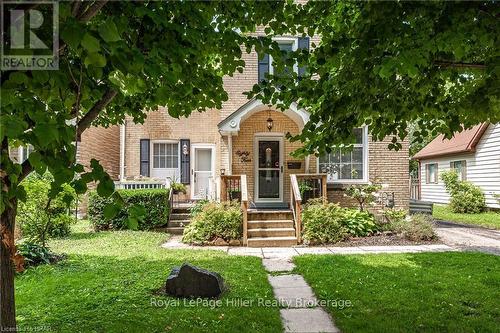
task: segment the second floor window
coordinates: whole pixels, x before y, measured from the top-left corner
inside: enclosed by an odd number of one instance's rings
[[[173,169],[178,168],[179,151],[178,150],[178,143],[153,143],[153,168],[158,169]]]

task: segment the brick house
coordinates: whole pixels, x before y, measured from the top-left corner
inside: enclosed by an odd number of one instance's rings
[[[349,205],[342,193],[349,184],[360,184],[374,182],[385,184],[384,191],[393,195],[395,208],[407,208],[409,200],[409,144],[404,140],[402,150],[392,151],[388,149],[389,140],[380,142],[372,142],[368,127],[355,129],[357,141],[352,152],[335,151],[326,156],[297,158],[290,156],[291,152],[300,147],[300,142],[291,142],[286,139],[286,134],[298,134],[308,120],[309,113],[294,106],[282,112],[257,100],[248,100],[243,92],[248,91],[269,72],[273,72],[272,58],[268,55],[260,59],[255,51],[249,54],[243,52],[245,71],[223,79],[229,97],[220,110],[213,109],[203,113],[194,113],[188,118],[175,119],[169,116],[167,110],[161,106],[148,114],[144,124],[134,124],[129,117],[123,125],[104,129],[91,128],[82,138],[80,158],[85,165],[91,157],[98,158],[121,187],[138,182],[167,184],[172,178],[187,185],[186,199],[192,200],[205,198],[222,199],[227,198],[228,182],[238,175],[246,175],[245,198],[250,209],[263,208],[289,209],[294,200],[292,175],[316,175],[331,170],[320,188],[326,188],[327,199]],[[309,38],[284,37],[275,39],[285,51],[309,47]],[[300,73],[301,69],[295,66],[294,70]],[[319,184],[325,178],[317,177]],[[242,184],[237,182],[238,192]]]

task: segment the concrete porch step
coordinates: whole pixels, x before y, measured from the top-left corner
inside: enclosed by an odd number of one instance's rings
[[[175,235],[182,235],[184,230],[184,227],[167,227],[166,230],[167,233]]]
[[[170,215],[170,220],[190,220],[190,216],[191,217],[189,213],[182,213],[172,212]]]
[[[254,238],[248,238],[247,243],[248,241],[248,247],[285,247],[290,246],[297,245],[297,241],[296,237],[258,237]]]
[[[295,235],[295,229],[293,228],[261,228],[257,229],[249,229],[248,232],[248,237],[294,237]]]
[[[293,222],[290,218],[290,220],[249,220],[248,223],[248,229],[257,229],[278,228],[293,228]]]
[[[168,227],[180,227],[187,226],[190,222],[190,220],[172,220],[168,222]]]

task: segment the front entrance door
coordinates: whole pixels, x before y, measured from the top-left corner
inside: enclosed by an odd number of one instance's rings
[[[255,197],[257,202],[283,202],[283,137],[269,136],[258,136],[255,141],[255,145],[254,149],[256,158],[255,165]]]
[[[192,172],[191,197],[193,199],[203,199],[210,198],[212,194],[213,167],[214,155],[213,147],[204,145],[200,145],[192,144],[192,155],[194,159],[192,162]]]

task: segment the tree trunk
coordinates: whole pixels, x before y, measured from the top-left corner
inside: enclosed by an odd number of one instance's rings
[[[17,208],[17,199],[12,199],[10,202],[11,206],[6,206],[5,211],[1,214],[0,229],[1,234],[0,245],[0,332],[15,332],[16,328],[15,303],[14,292],[14,273],[15,275],[14,265],[12,259],[15,253],[14,234],[15,219]]]

